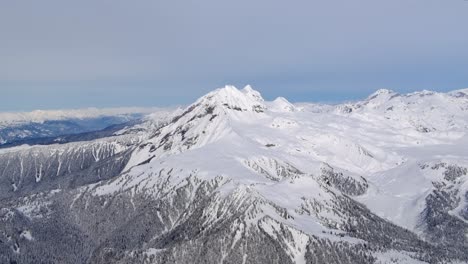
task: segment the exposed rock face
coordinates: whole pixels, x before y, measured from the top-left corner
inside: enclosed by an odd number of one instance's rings
[[[2,169],[0,175],[0,198],[12,197],[24,195],[32,192],[49,191],[54,189],[73,188],[111,178],[118,175],[126,165],[130,156],[132,146],[117,142],[109,141],[101,142],[65,145],[49,147],[35,147],[24,150],[14,151],[0,155],[0,166]]]
[[[361,176],[357,177],[356,176],[352,177],[353,176],[346,175],[342,172],[335,172],[334,169],[327,164],[326,163],[322,170],[321,179],[327,184],[336,188],[344,194],[352,196],[356,196],[364,194],[368,188],[368,184],[366,179]]]
[[[420,224],[426,235],[426,239],[432,242],[444,245],[454,251],[464,252],[468,246],[467,236],[468,230],[466,212],[466,199],[468,192],[461,187],[463,177],[466,177],[468,169],[454,164],[438,163],[431,166],[426,166],[425,169],[430,170],[437,170],[442,171],[443,178],[439,181],[433,181],[434,190],[425,198],[426,202],[426,206],[424,210],[421,214],[422,218]]]

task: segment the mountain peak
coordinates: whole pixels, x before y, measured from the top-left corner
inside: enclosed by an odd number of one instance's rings
[[[248,93],[253,92],[257,92],[258,94],[258,91],[254,90],[251,85],[246,85],[242,90],[243,92]]]
[[[132,161],[129,166],[137,165],[157,155],[158,156],[174,153],[179,153],[191,149],[200,147],[216,141],[228,135],[232,135],[233,131],[231,125],[231,121],[254,122],[266,108],[263,99],[258,91],[253,90],[249,85],[241,90],[228,84],[227,86],[215,90],[198,99],[196,102],[186,108],[180,113],[173,116],[171,121],[163,127],[138,150],[139,154]]]
[[[266,108],[264,104],[264,100],[259,92],[255,90],[249,85],[244,88],[245,89],[239,90],[234,86],[230,85],[226,85],[225,87],[217,89],[207,94],[199,99],[195,104],[201,104],[215,106],[221,106],[226,109],[240,111],[246,111],[263,112]]]
[[[466,89],[461,89],[452,91],[448,93],[450,95],[454,97],[458,97],[459,98],[461,97],[468,98],[468,88],[464,88]]]
[[[371,94],[367,99],[370,100],[374,99],[378,97],[392,95],[397,93],[392,90],[388,89],[378,89],[378,90]]]
[[[273,102],[272,101],[270,106],[269,104],[269,108],[271,111],[282,112],[293,112],[297,110],[295,106],[289,102],[286,98],[282,97],[277,97]]]
[[[380,89],[370,95],[364,102],[366,105],[375,107],[379,105],[381,105],[387,102],[393,98],[398,96],[398,94],[392,90],[386,89]]]
[[[260,102],[263,102],[264,100],[260,93],[256,90],[253,89],[250,85],[246,85],[242,90],[243,93],[248,96]]]

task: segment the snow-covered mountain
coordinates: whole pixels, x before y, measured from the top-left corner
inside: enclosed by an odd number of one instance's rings
[[[230,85],[208,93],[186,108],[164,116],[157,116],[107,137],[90,141],[46,146],[24,146],[0,150],[0,261],[70,263],[468,263],[468,90],[461,90],[448,93],[420,92],[403,95],[387,90],[380,90],[362,101],[338,105],[292,104],[282,97],[268,103],[250,85],[240,90]]]

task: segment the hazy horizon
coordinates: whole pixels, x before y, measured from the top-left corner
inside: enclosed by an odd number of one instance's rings
[[[105,107],[93,106],[74,107],[56,108],[42,108],[19,110],[2,110],[0,106],[0,113],[30,113],[36,111],[63,111],[90,110],[94,110],[101,111],[105,110],[110,111],[115,110],[119,112],[125,110],[129,113],[133,112],[137,113],[150,112],[150,110],[156,110],[165,108],[169,108],[186,107],[194,102],[199,98],[206,94],[201,94],[195,98],[191,101],[187,103],[174,104],[160,105],[126,105]],[[297,101],[291,100],[285,96],[279,95],[269,98],[265,97],[261,90],[257,89],[256,87],[252,86],[253,89],[259,91],[266,101],[272,101],[279,97],[283,97],[290,102],[299,104],[304,103],[308,103],[327,104],[334,105],[343,103],[354,102],[358,101],[363,100],[379,89],[372,91],[368,94],[365,95],[358,98],[352,98],[340,100],[333,101],[317,100],[302,100],[304,101],[299,100]],[[468,89],[468,88],[461,88],[459,89],[453,89],[445,91],[428,90],[435,92],[448,92],[465,89]],[[424,91],[422,90],[411,91],[402,93],[403,94],[414,92]],[[382,89],[386,89],[391,90],[397,93],[401,92],[386,88],[379,88]],[[245,86],[240,87],[234,86],[238,89],[243,89]],[[219,87],[215,89],[222,88],[223,87]]]

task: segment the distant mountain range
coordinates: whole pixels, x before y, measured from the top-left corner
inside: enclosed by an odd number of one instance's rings
[[[0,263],[460,263],[468,263],[468,89],[444,93],[425,91],[403,94],[381,89],[362,101],[335,105],[306,103],[294,104],[282,98],[266,102],[259,92],[248,86],[242,89],[227,86],[208,93],[184,109],[160,109],[149,115],[133,116],[107,122],[108,116],[95,118],[85,130],[74,130],[58,125],[26,121],[4,137],[4,143],[47,137],[46,142],[24,144],[0,149]],[[51,144],[61,131],[81,131],[73,136],[63,137],[62,144]],[[53,132],[29,132],[43,130],[30,128],[41,125]],[[67,118],[56,122],[78,122]]]
[[[34,145],[35,144],[43,144],[56,142],[61,143],[77,140],[84,135],[84,139],[90,139],[90,132],[105,130],[109,132],[116,130],[121,126],[130,125],[136,123],[150,113],[158,112],[164,110],[159,108],[117,108],[101,109],[90,108],[86,109],[66,110],[53,110],[45,111],[39,110],[31,112],[8,112],[0,113],[0,148],[9,147],[24,144]],[[75,134],[84,134],[79,137]],[[110,135],[108,132],[102,135]],[[69,136],[74,135],[72,140]]]

